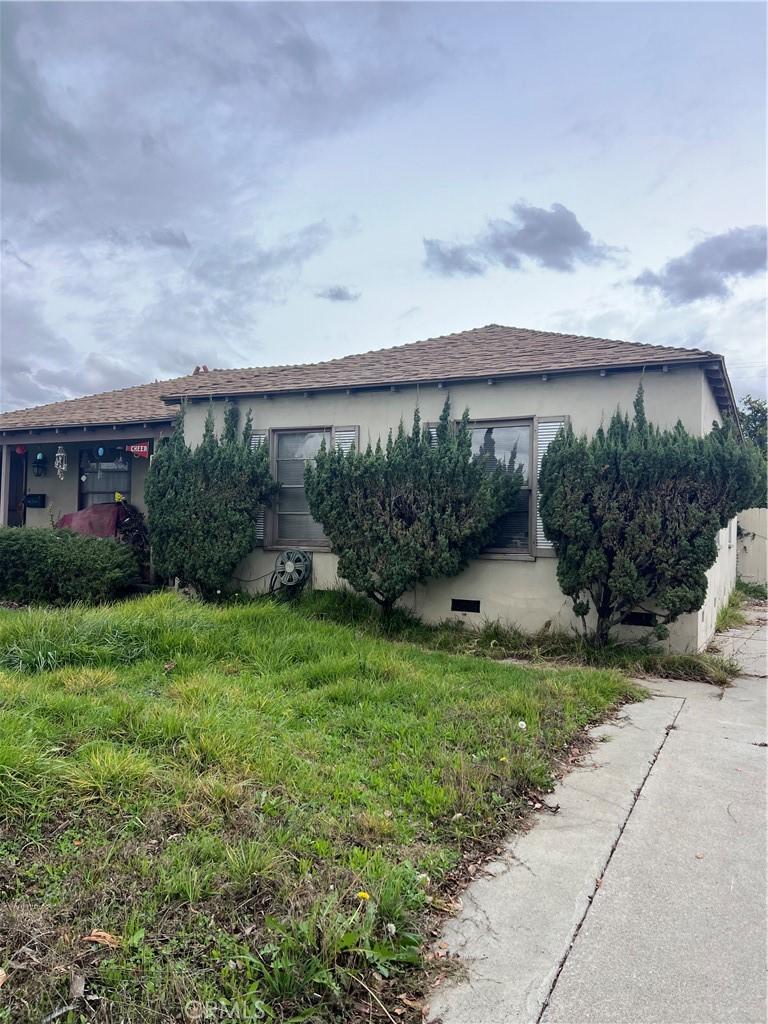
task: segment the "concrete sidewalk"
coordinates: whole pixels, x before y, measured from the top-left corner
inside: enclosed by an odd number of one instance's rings
[[[449,1024],[620,1024],[761,1024],[766,1018],[766,793],[765,615],[725,639],[723,645],[756,675],[742,676],[726,691],[701,684],[671,681],[645,681],[655,698],[626,708],[618,722],[595,730],[598,739],[590,763],[567,776],[549,801],[561,805],[557,815],[544,815],[531,831],[509,842],[503,857],[465,891],[462,913],[446,925],[444,939],[466,966],[466,978],[441,984],[431,1000],[431,1018]]]

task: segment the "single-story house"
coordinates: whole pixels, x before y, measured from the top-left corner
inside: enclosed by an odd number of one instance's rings
[[[198,444],[210,404],[220,424],[227,399],[253,415],[254,444],[268,444],[274,476],[282,486],[276,502],[265,514],[259,547],[237,568],[235,582],[244,590],[264,590],[278,551],[296,547],[312,552],[313,584],[322,588],[336,583],[336,560],[308,509],[303,489],[303,466],[323,442],[342,445],[375,443],[403,420],[408,427],[417,406],[425,423],[435,422],[448,395],[457,417],[468,407],[477,449],[491,436],[498,455],[516,450],[526,481],[516,506],[501,525],[496,543],[455,578],[434,580],[405,597],[404,603],[429,622],[457,616],[471,622],[497,618],[533,631],[546,625],[568,627],[573,621],[569,603],[557,585],[554,554],[537,514],[537,471],[547,446],[562,424],[569,421],[577,432],[592,433],[619,408],[630,412],[639,382],[643,382],[648,419],[663,427],[679,421],[693,434],[704,435],[715,421],[739,418],[723,358],[712,352],[488,325],[482,328],[312,364],[198,372],[182,378],[0,415],[0,441],[3,451],[0,521],[49,526],[51,505],[60,513],[106,499],[117,489],[141,507],[147,459],[157,441],[169,432],[176,409],[184,402],[187,443]],[[670,644],[677,649],[701,649],[713,635],[717,612],[732,590],[736,572],[736,520],[720,533],[718,560],[709,572],[710,584],[705,607],[674,624]],[[56,470],[56,455],[63,451],[68,468]]]

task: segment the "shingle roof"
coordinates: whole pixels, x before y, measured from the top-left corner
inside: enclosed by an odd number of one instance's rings
[[[185,379],[182,387],[166,389],[165,395],[171,397],[269,393],[486,378],[616,367],[628,367],[686,362],[694,363],[718,356],[706,351],[489,325],[481,328],[317,363],[213,371]]]
[[[0,431],[74,426],[171,421],[176,411],[169,403],[184,397],[230,396],[267,393],[271,394],[427,382],[510,377],[519,375],[702,362],[714,359],[722,367],[721,356],[706,351],[489,325],[481,328],[317,363],[240,369],[220,369],[1,414]],[[733,411],[734,403],[724,369],[716,370],[718,402],[724,410]]]
[[[47,428],[73,426],[168,421],[175,417],[175,409],[160,399],[168,390],[181,385],[187,378],[178,378],[174,380],[160,381],[20,410],[16,410],[0,414],[0,430]]]

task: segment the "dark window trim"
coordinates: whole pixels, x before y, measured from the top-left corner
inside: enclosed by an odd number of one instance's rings
[[[530,431],[529,462],[529,482],[521,488],[521,493],[528,491],[528,544],[524,547],[485,547],[479,557],[490,556],[522,556],[535,557],[537,493],[537,453],[536,444],[537,432],[536,428],[537,420],[536,416],[520,416],[518,417],[499,417],[470,419],[468,425],[471,430],[485,427],[518,426],[528,426]]]
[[[93,443],[85,445],[81,444],[77,449],[77,495],[78,511],[82,510],[95,504],[107,504],[111,502],[92,502],[90,506],[84,505],[84,495],[110,495],[113,502],[115,490],[119,490],[130,504],[133,485],[133,454],[124,451],[124,444],[138,443],[133,439],[120,439],[120,443],[105,443],[105,441],[98,440]],[[107,449],[121,450],[128,461],[127,473],[129,486],[126,491],[115,488],[100,490],[83,491],[83,481],[79,478],[83,475],[82,462],[82,454],[87,451],[92,451],[101,446]]]

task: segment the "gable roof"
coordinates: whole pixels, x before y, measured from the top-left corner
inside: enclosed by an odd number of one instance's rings
[[[0,432],[90,426],[169,423],[175,418],[176,406],[182,399],[293,393],[402,385],[413,383],[442,382],[508,378],[545,373],[550,374],[688,364],[703,365],[722,412],[736,417],[736,405],[721,355],[707,351],[490,325],[480,328],[312,364],[214,370],[0,414]]]
[[[357,388],[509,377],[546,373],[578,372],[592,369],[631,368],[722,360],[720,356],[707,351],[595,338],[494,325],[316,363],[212,371],[184,379],[183,386],[166,389],[165,396],[170,399],[298,392],[317,390]]]
[[[186,378],[160,381],[20,410],[15,410],[0,414],[0,431],[24,429],[46,429],[60,427],[147,423],[168,423],[174,419],[176,410],[160,398],[170,388],[180,385]]]

